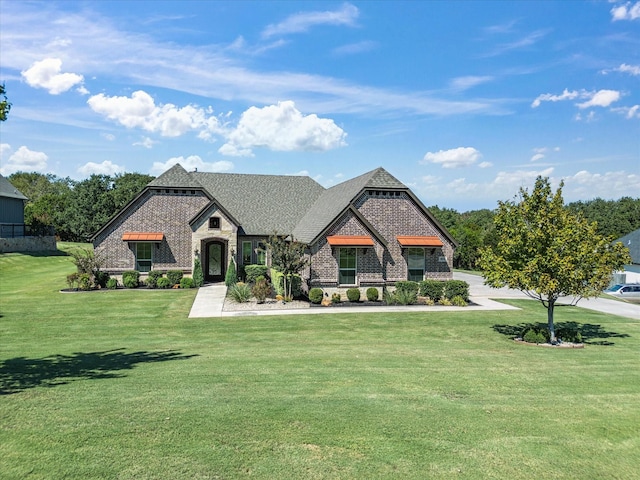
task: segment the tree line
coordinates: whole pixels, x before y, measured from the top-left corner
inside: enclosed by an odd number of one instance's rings
[[[459,244],[454,254],[454,268],[474,270],[479,268],[480,249],[484,247],[496,247],[500,237],[496,234],[495,220],[496,210],[483,209],[470,211],[462,213],[450,208],[441,208],[436,205],[428,208],[440,223],[447,228]],[[623,197],[618,200],[606,200],[599,198],[587,201],[579,201],[565,204],[569,212],[580,215],[589,222],[597,222],[596,234],[614,240],[640,228],[640,198]]]
[[[37,228],[53,226],[62,241],[85,241],[140,192],[155,177],[138,173],[126,173],[113,176],[95,174],[83,181],[75,181],[67,177],[63,178],[50,174],[18,172],[8,176],[9,181],[29,199],[25,209],[25,223]],[[454,267],[473,270],[477,268],[481,247],[495,247],[499,241],[494,222],[496,210],[482,209],[463,212],[435,205],[428,208],[440,223],[449,230],[459,244],[454,256]],[[618,200],[605,200],[598,198],[593,200],[573,202],[565,205],[571,212],[580,214],[590,222],[597,222],[597,234],[615,239],[640,228],[640,198],[624,197]]]
[[[45,231],[53,227],[61,241],[85,242],[122,208],[140,193],[147,184],[156,177],[137,173],[126,173],[113,176],[95,174],[82,181],[75,181],[67,177],[61,178],[51,174],[19,172],[9,175],[8,180],[29,199],[25,207],[25,223],[29,225],[36,231]]]

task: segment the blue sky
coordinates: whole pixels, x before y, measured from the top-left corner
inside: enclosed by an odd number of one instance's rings
[[[309,175],[326,187],[381,166],[412,188],[425,204],[467,210],[496,207],[497,201],[514,198],[520,186],[531,188],[537,175],[550,176],[555,186],[563,178],[565,201],[640,195],[640,1],[355,1],[351,2],[99,1],[40,2],[0,0],[0,78],[13,105],[8,121],[0,124],[0,174],[32,170],[81,180],[93,173],[141,172],[157,175],[177,162],[189,169],[220,172]]]

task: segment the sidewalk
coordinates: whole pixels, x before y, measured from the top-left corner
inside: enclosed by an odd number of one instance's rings
[[[199,288],[188,318],[218,317],[222,316],[222,311],[227,289],[226,285],[223,283],[219,283],[215,284],[209,284]]]

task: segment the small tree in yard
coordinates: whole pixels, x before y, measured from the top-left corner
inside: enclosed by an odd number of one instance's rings
[[[495,225],[499,239],[498,246],[482,248],[479,264],[484,271],[485,284],[498,288],[506,286],[519,290],[532,298],[540,301],[546,308],[550,341],[556,343],[554,324],[554,308],[558,299],[564,296],[573,296],[576,304],[580,299],[597,296],[607,286],[613,272],[630,262],[629,250],[620,243],[612,245],[611,240],[596,233],[597,225],[571,213],[563,204],[562,192],[563,182],[553,195],[548,178],[537,177],[533,191],[530,195],[526,189],[520,189],[520,202],[513,201],[499,202],[499,208],[495,218]]]
[[[305,255],[305,245],[294,240],[292,236],[290,241],[285,240],[285,238],[274,233],[269,239],[267,245],[270,252],[272,266],[278,269],[283,275],[285,296],[288,300],[292,298],[292,285],[291,276],[300,272],[304,267],[308,265],[308,261]]]

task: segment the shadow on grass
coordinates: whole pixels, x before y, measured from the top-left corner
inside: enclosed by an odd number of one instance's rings
[[[583,324],[576,322],[555,322],[554,324],[557,336],[562,339],[563,332],[579,332],[582,338],[582,342],[586,344],[610,346],[616,344],[608,339],[615,338],[626,338],[630,335],[605,330],[601,325],[595,324]],[[519,337],[523,337],[526,332],[531,329],[538,331],[547,330],[547,323],[521,323],[517,325],[493,325],[493,329],[497,332],[511,338]]]
[[[36,359],[21,357],[10,359],[0,362],[0,395],[7,395],[17,393],[27,389],[42,386],[51,387],[65,384],[73,380],[88,379],[102,379],[124,377],[119,371],[133,369],[137,364],[189,359],[198,355],[184,355],[176,351],[148,352],[144,351],[127,353],[122,348],[108,351],[84,353],[75,353],[71,355],[57,355]]]

